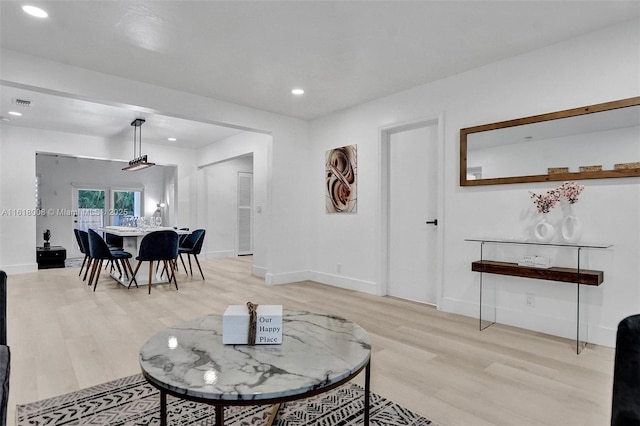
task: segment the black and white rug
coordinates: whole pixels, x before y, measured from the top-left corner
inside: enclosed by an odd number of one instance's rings
[[[111,426],[126,425],[159,425],[159,393],[140,374],[124,378],[64,395],[24,405],[18,405],[16,411],[16,426],[37,425],[107,425]],[[346,426],[362,424],[363,389],[355,384],[348,384],[332,391],[310,398],[282,404],[274,424],[280,426]],[[430,421],[372,392],[370,410],[370,424],[380,426],[411,425],[415,426],[432,425]],[[215,425],[214,407],[182,400],[168,396],[168,425]],[[272,406],[225,407],[225,424],[235,426],[264,425],[269,416]]]

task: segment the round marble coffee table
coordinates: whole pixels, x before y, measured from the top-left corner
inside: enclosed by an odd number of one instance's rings
[[[304,398],[328,391],[345,383],[365,369],[364,424],[369,425],[370,357],[371,342],[368,334],[354,322],[334,316],[307,312],[285,310],[283,314],[283,343],[279,345],[222,345],[222,316],[207,316],[187,321],[165,329],[150,338],[140,349],[140,363],[143,375],[151,384],[160,390],[161,406],[161,424],[166,425],[166,394],[216,406],[216,425],[224,425],[224,405],[254,405],[275,404],[270,421],[274,419],[280,403]]]

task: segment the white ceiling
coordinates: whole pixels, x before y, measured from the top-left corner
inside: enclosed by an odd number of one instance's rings
[[[47,10],[49,17],[42,21],[22,13],[22,1],[2,0],[0,4],[0,39],[2,47],[88,69],[304,119],[311,119],[570,38],[640,16],[640,1],[480,1],[205,1],[201,0],[159,1],[31,1]],[[129,124],[137,111],[119,106],[93,104],[77,99],[61,99],[54,95],[25,93],[2,86],[2,114],[4,118],[14,97],[28,96],[34,103],[28,117],[12,120],[12,124],[100,135],[131,131]],[[158,144],[168,129],[182,128],[186,133],[189,121],[159,116],[165,127],[158,130]],[[211,124],[206,124],[209,137],[189,139],[176,135],[187,146],[199,146],[217,138]],[[151,112],[143,129],[150,135],[155,131]],[[306,94],[298,98],[289,92],[294,87],[304,87]],[[195,132],[201,132],[205,123],[195,123]]]

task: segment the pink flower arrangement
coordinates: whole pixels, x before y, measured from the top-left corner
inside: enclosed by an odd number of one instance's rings
[[[559,201],[560,203],[561,196],[565,198],[569,204],[573,204],[577,202],[579,196],[585,187],[572,181],[563,183],[560,187],[549,190],[545,195],[539,195],[530,191],[530,196],[536,206],[538,213],[547,214]]]
[[[558,188],[562,193],[564,197],[568,202],[569,204],[573,204],[577,202],[580,194],[584,188],[584,186],[572,181],[570,182],[566,182]]]
[[[560,192],[557,188],[549,191],[545,195],[540,195],[530,192],[530,196],[537,208],[538,213],[547,214],[560,200]]]

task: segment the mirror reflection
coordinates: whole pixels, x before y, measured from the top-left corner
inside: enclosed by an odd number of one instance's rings
[[[487,184],[632,176],[640,176],[640,97],[538,116],[470,128],[461,130],[461,185]]]

